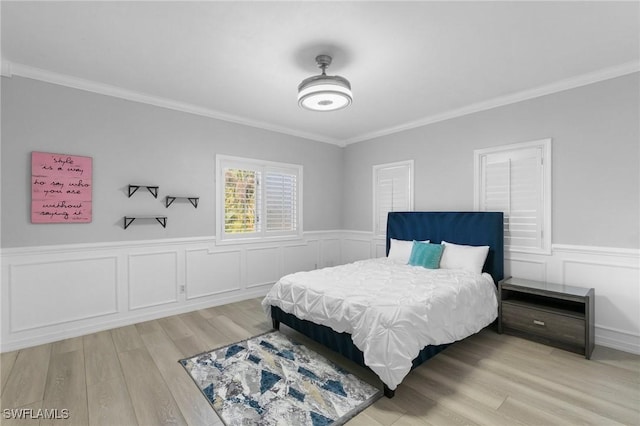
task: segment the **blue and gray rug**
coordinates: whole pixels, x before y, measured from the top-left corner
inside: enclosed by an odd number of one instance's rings
[[[380,390],[363,381],[301,344],[295,343],[282,334],[276,331],[189,358],[180,361],[226,425],[305,425],[318,426],[343,424],[381,396]]]

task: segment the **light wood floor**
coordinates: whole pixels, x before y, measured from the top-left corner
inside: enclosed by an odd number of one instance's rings
[[[55,423],[67,425],[218,425],[222,424],[191,379],[178,363],[179,359],[228,344],[270,330],[270,322],[266,320],[257,298],[229,305],[211,308],[7,353],[1,355],[1,408],[69,409],[70,418],[66,420],[8,420],[0,413],[1,425],[47,425]],[[598,346],[589,362],[578,355],[487,330],[454,345],[411,373],[398,388],[394,399],[381,399],[349,422],[349,426],[483,424],[489,425],[614,424],[640,425],[640,357]],[[379,384],[371,373],[327,351],[283,325],[282,330],[373,383]]]

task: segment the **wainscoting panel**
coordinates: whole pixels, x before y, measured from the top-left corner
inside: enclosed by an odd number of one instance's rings
[[[564,245],[557,244],[552,247],[552,255],[544,255],[505,252],[505,276],[510,276],[551,282],[595,289],[595,336],[596,344],[640,354],[640,274],[640,250],[603,247]],[[343,264],[368,257],[383,257],[385,253],[385,240],[370,233],[358,231],[342,231]]]
[[[372,257],[372,248],[373,242],[371,238],[365,239],[360,236],[356,237],[348,237],[343,239],[342,244],[342,263],[350,263],[359,260],[367,259]]]
[[[327,239],[321,240],[321,263],[322,267],[329,267],[341,264],[341,240],[336,238],[337,239]]]
[[[300,271],[307,271],[317,269],[319,264],[319,245],[318,241],[310,241],[305,244],[287,245],[282,248],[283,252],[283,275],[285,275]]]
[[[129,275],[129,309],[133,310],[177,302],[178,300],[178,286],[177,277],[178,273],[177,252],[163,252],[159,253],[132,254],[128,256]]]
[[[375,257],[378,258],[382,257],[386,257],[386,240],[384,239],[379,239],[374,241],[375,249]]]
[[[640,283],[639,250],[561,245],[553,245],[551,256],[519,253],[505,253],[505,269],[509,272],[505,275],[588,288],[595,288],[595,338],[596,344],[640,354]]]
[[[117,312],[117,289],[116,285],[117,257],[102,257],[83,260],[61,260],[54,262],[42,262],[11,265],[9,269],[9,292],[8,297],[10,317],[9,330],[13,333],[111,314]],[[3,314],[3,320],[7,317]]]
[[[2,249],[0,351],[9,351],[139,322],[265,295],[273,283],[286,273],[340,264],[342,249],[342,231],[306,232],[301,239],[217,245],[214,237],[204,237],[109,243],[99,243]]]
[[[279,247],[268,247],[264,248],[247,248],[246,253],[247,288],[251,288],[275,283],[282,275],[280,261],[281,256]]]
[[[384,256],[385,241],[369,232],[336,230],[305,233],[302,239],[282,241],[217,245],[214,237],[203,237],[116,243],[101,243],[2,249],[1,304],[1,351],[9,351],[166,316],[264,295],[275,281],[287,273]],[[594,287],[596,296],[596,344],[640,354],[640,250],[554,245],[551,255],[505,253],[506,275],[585,287]]]
[[[640,337],[640,299],[637,295],[640,291],[640,271],[637,266],[624,265],[605,262],[595,262],[591,263],[584,260],[567,260],[562,260],[564,283],[571,285],[578,285],[586,287],[593,287],[595,291],[596,320],[601,329],[607,329],[607,339],[615,339],[614,332],[620,335]],[[636,297],[632,297],[635,292]]]
[[[505,276],[524,277],[531,280],[544,281],[547,275],[546,270],[547,263],[543,260],[530,259],[518,257],[510,257],[508,262],[505,263]]]
[[[199,250],[186,250],[186,298],[189,300],[231,291],[240,290],[241,268],[241,250],[234,250],[214,252],[205,249]]]

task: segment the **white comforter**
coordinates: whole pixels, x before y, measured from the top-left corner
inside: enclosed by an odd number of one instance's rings
[[[287,275],[275,284],[261,303],[269,315],[271,304],[302,319],[327,326],[338,332],[351,333],[354,344],[364,353],[365,364],[375,372],[390,389],[395,389],[409,372],[414,358],[424,346],[455,342],[477,332],[495,320],[497,313],[496,289],[490,274],[479,275],[461,270],[431,269],[401,264],[386,258],[359,261],[350,264]]]

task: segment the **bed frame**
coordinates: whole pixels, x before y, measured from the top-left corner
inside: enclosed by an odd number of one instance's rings
[[[496,284],[504,278],[504,252],[503,213],[499,212],[392,212],[388,214],[386,248],[387,255],[390,248],[390,239],[407,240],[429,240],[433,243],[448,242],[469,245],[489,245],[489,252],[482,271],[491,275]],[[271,305],[272,327],[277,330],[282,323],[365,367],[363,353],[354,345],[349,333],[338,333],[328,327],[298,318]],[[446,348],[449,344],[425,347],[413,361],[412,370]],[[389,398],[393,397],[395,391],[390,389],[384,384],[384,395]]]

